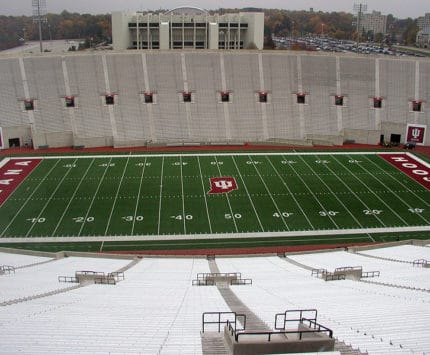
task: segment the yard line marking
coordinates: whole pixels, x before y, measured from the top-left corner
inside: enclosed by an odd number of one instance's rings
[[[255,207],[255,206],[249,193],[246,185],[244,181],[240,171],[236,163],[234,156],[231,156],[232,160],[238,172],[240,179],[241,179],[247,195],[255,214],[258,222],[263,233],[265,231],[260,219]]]
[[[184,193],[183,174],[182,155],[180,158],[180,163],[181,181],[181,185],[182,211],[183,222],[184,234],[188,234],[186,232],[186,227],[185,208],[185,204]]]
[[[89,171],[95,160],[96,159],[93,159],[87,168],[83,176],[82,176],[69,201],[63,212],[63,213],[58,222],[54,230],[51,235],[53,237],[60,225],[70,206],[72,202],[75,197],[78,190],[85,178]]]
[[[363,205],[365,209],[372,209],[353,191],[352,191],[351,187],[342,180],[328,165],[329,164],[325,164],[324,167],[328,169],[332,174],[334,176],[341,182],[343,186],[345,186],[358,201]],[[350,215],[356,220],[355,216],[351,213],[351,212],[343,203],[343,202],[336,197],[338,201],[342,203],[342,206],[344,206]],[[373,217],[374,217],[386,228],[386,224],[377,216],[379,215],[374,214]],[[365,187],[366,189],[374,195],[376,194],[366,186]],[[354,178],[355,179],[361,182],[355,175],[351,173]],[[361,228],[363,228],[363,227],[360,222],[358,222]],[[336,160],[337,159],[333,157],[333,159],[335,159]],[[318,157],[318,155],[315,156]],[[306,161],[305,164],[307,164]]]
[[[323,210],[327,210],[326,209],[324,206],[316,196],[312,189],[309,186],[297,172],[295,169],[293,164],[290,165],[291,168],[299,179],[301,180],[304,185],[310,193],[314,199]],[[339,227],[335,221],[334,220],[332,216],[328,215],[328,217],[337,229],[339,229]],[[282,157],[285,159],[285,156]],[[315,156],[315,154],[312,155]]]
[[[201,181],[203,194],[206,208],[207,216],[209,224],[209,229],[211,234],[212,233],[212,229],[210,216],[209,213],[207,200],[206,193],[204,186],[203,176],[202,173],[200,161],[199,157],[197,155],[198,167],[199,165],[200,179]]]
[[[290,230],[289,226],[288,226],[284,217],[281,210],[279,208],[270,191],[266,183],[265,182],[256,166],[256,164],[252,164],[264,186],[270,197],[285,226],[288,229],[286,230]],[[252,159],[250,155],[248,156],[251,161],[253,161],[253,157]]]
[[[430,203],[422,198],[421,197],[421,196],[412,190],[399,179],[396,179],[393,174],[391,174],[386,171],[381,167],[377,164],[371,160],[367,157],[364,158],[366,159],[380,170],[384,173],[383,174],[389,177],[393,180],[398,184],[403,186],[405,188],[413,195],[419,200],[425,204],[426,206],[430,206]],[[399,172],[402,174],[397,175],[403,177],[404,175],[404,173],[403,172]]]
[[[63,175],[63,177],[57,185],[54,190],[51,194],[43,207],[40,211],[37,217],[37,219],[41,218],[42,215],[45,210],[51,201],[53,196],[54,196],[63,182],[66,177],[71,171],[71,169],[68,169],[67,173]],[[28,237],[30,233],[36,224],[37,223],[33,223],[30,227],[25,236],[26,237]],[[75,164],[77,160],[78,159],[75,159],[72,164]]]
[[[164,155],[162,158],[162,163],[160,181],[159,199],[158,218],[158,235],[160,235],[161,214],[162,198],[163,181],[164,163]]]
[[[282,176],[280,174],[273,164],[272,162],[266,154],[266,160],[268,160],[273,169],[276,173],[279,178],[282,182],[284,186],[288,191],[297,206],[300,210],[311,227],[313,229],[315,229],[308,217],[301,206],[298,202],[294,195]]]
[[[223,194],[227,200],[230,211],[235,228],[235,229],[237,233],[239,232],[238,229],[237,225],[236,220],[234,217],[234,213],[232,209],[228,194]],[[220,177],[222,176],[222,174],[220,168],[220,164],[218,164],[218,160],[216,155],[214,156],[213,156],[215,160],[216,164]]]
[[[12,224],[27,204],[32,198],[32,197],[36,192],[39,188],[44,182],[47,176],[49,176],[51,172],[55,169],[58,164],[59,164],[60,160],[57,160],[57,161],[54,165],[47,173],[45,176],[36,187],[33,191],[28,197],[26,201],[25,201],[9,223],[4,229],[0,236],[0,238],[3,237],[3,236],[6,231]]]
[[[114,200],[112,206],[109,217],[107,223],[105,231],[105,236],[107,234],[111,221],[113,213],[116,203],[122,183],[123,182],[125,173],[129,162],[130,156],[127,159],[122,175],[118,186]]]
[[[105,241],[103,240],[101,244],[99,252],[102,252],[104,244]]]
[[[335,160],[348,171],[351,173],[352,177],[356,180],[368,190],[374,196],[383,204],[395,215],[401,220],[402,220],[404,224],[408,225],[408,223],[396,212],[381,198],[370,189],[369,189],[367,185],[363,183],[361,179],[357,178],[351,171],[351,170],[337,159],[334,156],[333,159]],[[370,208],[365,204],[363,202],[358,196],[348,186],[348,189],[365,205],[368,210]],[[386,226],[380,219],[378,216],[378,220],[380,220],[384,226]],[[343,180],[336,176],[337,178],[343,182]],[[328,166],[327,168],[331,170]],[[346,184],[343,185],[347,186]],[[377,215],[374,216],[377,217]]]
[[[140,180],[139,188],[138,191],[136,201],[134,213],[134,218],[133,218],[131,234],[132,236],[134,233],[134,231],[137,213],[139,203],[140,199],[141,191],[142,186],[143,178],[145,171],[147,161],[147,157],[145,157],[145,158],[141,175]]]
[[[108,163],[107,163],[103,174],[100,180],[99,181],[97,188],[93,196],[90,204],[87,210],[84,221],[82,223],[81,227],[79,231],[78,236],[80,236],[83,229],[87,221],[88,217],[89,214],[96,197],[101,185],[110,166],[110,164],[112,160],[112,158],[111,157]]]
[[[370,177],[377,181],[389,191],[390,191],[390,188],[386,185],[373,174],[365,169],[364,167],[360,166],[361,169],[366,171],[369,173]],[[398,213],[391,208],[389,204],[388,204],[383,200],[379,197],[377,198],[394,213],[397,217],[405,222],[405,224],[408,224]],[[402,203],[409,208],[410,208],[414,207],[405,202],[406,201],[399,197],[397,194],[393,193],[394,196]],[[419,213],[418,216],[426,222],[428,223],[430,222],[421,215]],[[348,167],[341,163],[340,164],[344,166],[345,166],[348,171],[350,171]],[[338,160],[335,158],[334,158],[334,159]]]
[[[343,202],[333,191],[330,187],[315,171],[302,157],[299,157],[304,163],[314,174],[327,188],[330,192],[333,197],[340,203],[345,210],[354,220],[360,227],[361,228],[363,228],[363,226],[360,222],[355,216],[347,207]],[[349,186],[344,183],[342,179],[341,179],[329,168],[328,164],[323,164],[323,166],[330,170],[330,171],[337,179],[341,181],[343,185],[347,187],[349,191],[355,195],[359,200],[362,204],[366,206],[356,195],[349,187]],[[318,158],[318,154],[314,156]],[[379,219],[376,215],[375,217]],[[383,224],[381,220],[380,222]],[[370,207],[365,207],[368,208]]]

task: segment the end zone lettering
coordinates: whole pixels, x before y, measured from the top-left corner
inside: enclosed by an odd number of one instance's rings
[[[0,207],[7,199],[19,185],[33,170],[41,161],[41,159],[12,159],[0,168]]]
[[[379,156],[390,163],[403,172],[419,183],[423,186],[430,190],[430,168],[409,156],[405,154],[380,154]]]

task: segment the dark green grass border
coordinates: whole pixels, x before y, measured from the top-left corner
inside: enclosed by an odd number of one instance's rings
[[[91,252],[106,252],[143,251],[157,251],[217,249],[244,248],[290,247],[339,244],[340,245],[345,244],[367,243],[371,244],[373,240],[377,243],[399,241],[413,239],[428,240],[430,236],[428,232],[407,232],[401,233],[364,234],[344,235],[300,237],[278,237],[256,238],[209,239],[193,240],[148,241],[82,242],[55,242],[21,243],[10,243],[0,244],[0,247],[28,250],[50,252],[68,251]]]

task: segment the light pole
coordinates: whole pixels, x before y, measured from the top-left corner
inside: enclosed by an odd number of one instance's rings
[[[321,25],[322,28],[321,33],[321,37],[324,37],[324,28],[325,24],[323,22]]]

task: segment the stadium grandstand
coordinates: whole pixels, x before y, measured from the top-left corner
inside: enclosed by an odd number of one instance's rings
[[[299,353],[336,355],[387,354],[430,354],[430,151],[430,60],[414,58],[251,50],[137,50],[72,53],[0,54],[0,354],[266,354]]]
[[[101,354],[266,354],[299,352],[333,354],[428,354],[430,350],[429,310],[430,297],[430,247],[423,242],[409,241],[374,247],[357,247],[308,253],[287,253],[246,256],[175,257],[93,254],[66,252],[53,253],[27,252],[4,248],[0,252],[0,313],[1,317],[0,352],[6,354],[22,353]]]
[[[193,51],[153,51],[137,53],[123,52],[72,55],[8,56],[0,58],[0,70],[2,74],[0,117],[0,126],[3,132],[3,149],[15,146],[52,147],[90,147],[101,146],[126,147],[137,146],[239,144],[248,143],[304,145],[341,145],[345,142],[368,144],[380,143],[426,145],[429,141],[430,110],[427,106],[430,92],[430,62],[426,59],[391,58],[339,55],[315,55],[278,52],[244,51],[227,52]]]

